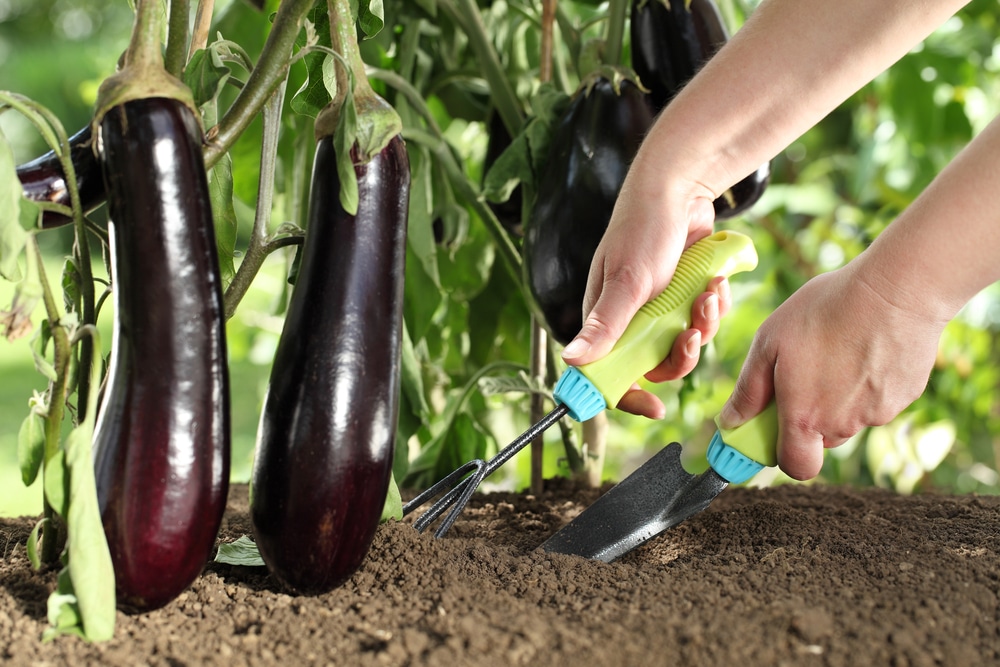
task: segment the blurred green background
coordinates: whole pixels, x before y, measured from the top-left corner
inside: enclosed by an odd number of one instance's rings
[[[995,0],[975,0],[919,47],[855,95],[772,162],[773,181],[763,199],[746,215],[724,225],[752,235],[762,260],[756,271],[733,280],[736,305],[697,371],[683,382],[655,387],[668,406],[668,417],[657,423],[613,411],[604,478],[618,479],[663,445],[675,440],[692,445],[684,452],[692,469],[699,466],[715,415],[728,396],[754,331],[769,313],[807,279],[850,260],[921,191],[956,152],[1000,110],[1000,33]],[[403,406],[401,471],[432,442],[438,467],[501,447],[528,425],[526,395],[501,383],[477,380],[479,370],[499,360],[527,364],[528,310],[518,301],[473,210],[427,174],[426,189],[435,198],[425,225],[411,212],[411,257],[408,261],[407,324],[421,369],[420,406],[411,393]],[[998,493],[1000,289],[995,286],[981,293],[947,329],[927,392],[892,424],[864,432],[829,454],[819,482],[885,486],[903,493],[930,489],[962,493]],[[56,113],[70,133],[88,123],[97,88],[127,43],[133,13],[125,0],[0,0],[0,88],[30,96]],[[479,179],[486,142],[485,114],[489,101],[468,44],[442,11],[435,22],[406,18],[420,13],[415,3],[386,2],[387,17],[402,26],[420,26],[417,82],[447,141],[464,160],[471,179]],[[272,255],[228,327],[233,394],[233,479],[247,481],[259,407],[279,329],[289,253]],[[0,345],[0,515],[37,514],[42,506],[39,485],[24,490],[17,467],[16,434],[32,394],[45,386],[34,368],[27,338]],[[538,60],[530,6],[498,0],[482,7],[485,24],[520,97],[529,101]],[[256,56],[267,30],[266,16],[242,1],[217,1],[215,29]],[[242,231],[249,228],[256,196],[256,157],[260,142],[255,125],[234,149],[237,213]],[[10,112],[0,115],[0,124],[20,163],[45,151],[41,140],[24,120]],[[388,70],[400,65],[395,41],[407,32],[398,26],[367,46],[366,56]],[[57,276],[72,239],[68,229],[40,234],[50,276]],[[290,219],[289,157],[281,154],[275,219]],[[718,0],[723,15],[733,32],[757,3],[738,0]],[[527,458],[519,456],[493,484],[520,489],[527,483]],[[548,435],[546,474],[566,474],[558,433]],[[607,9],[605,4],[566,1],[560,5],[581,23]],[[430,236],[431,222],[445,227],[448,241],[428,250],[414,245]],[[13,286],[0,281],[0,309],[9,305]],[[495,325],[483,343],[474,335],[484,318]],[[777,471],[766,471],[753,484],[785,482]],[[306,76],[294,68],[288,91],[294,92]],[[453,422],[442,418],[457,400],[462,406]],[[110,322],[102,322],[105,348],[110,344]],[[993,193],[983,193],[983,206],[992,206]],[[572,93],[573,77],[563,82]]]

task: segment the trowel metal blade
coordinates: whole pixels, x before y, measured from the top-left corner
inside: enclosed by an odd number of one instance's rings
[[[642,544],[660,533],[708,507],[714,498],[729,484],[712,469],[698,475],[692,475],[685,471],[681,463],[681,445],[672,443],[661,450],[630,475],[608,491],[577,517],[550,537],[541,547],[544,551],[582,556],[589,559],[610,562]]]

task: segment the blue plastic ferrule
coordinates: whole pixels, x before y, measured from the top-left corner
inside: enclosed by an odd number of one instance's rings
[[[748,457],[726,443],[722,438],[721,434],[717,431],[713,437],[708,447],[707,458],[709,463],[716,473],[732,484],[739,484],[747,481],[766,466]]]
[[[562,375],[558,381],[553,393],[555,400],[568,408],[570,417],[579,422],[589,420],[607,408],[607,404],[603,395],[591,381],[580,371],[575,367],[569,367]]]

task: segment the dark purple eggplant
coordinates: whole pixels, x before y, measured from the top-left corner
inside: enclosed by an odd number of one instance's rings
[[[633,0],[631,8],[630,34],[631,42],[631,63],[642,84],[648,89],[650,98],[658,114],[728,39],[728,33],[714,0]],[[716,216],[719,220],[733,217],[746,211],[758,200],[768,185],[770,177],[770,163],[764,163],[754,172],[743,179],[714,201]]]
[[[319,140],[313,170],[308,221],[299,271],[274,359],[262,411],[252,475],[250,515],[257,546],[271,573],[286,585],[305,595],[327,592],[345,581],[364,561],[379,523],[390,479],[398,412],[406,229],[410,177],[408,159],[402,139],[397,135],[370,162],[362,163],[352,151],[359,192],[357,215],[346,213],[340,203],[336,153],[330,136]]]
[[[147,611],[170,602],[193,582],[209,559],[226,504],[230,467],[229,380],[220,276],[199,123],[190,108],[173,99],[153,98],[127,102],[108,111],[101,121],[101,164],[108,195],[115,317],[109,377],[95,433],[95,462],[99,504],[115,570],[119,605],[129,611]]]
[[[523,252],[526,280],[535,304],[554,339],[563,344],[568,343],[582,328],[582,303],[593,256],[610,220],[614,205],[629,166],[654,118],[647,96],[629,80],[622,81],[618,92],[607,78],[600,78],[589,90],[584,88],[575,95],[553,132],[546,166],[537,188],[538,194],[526,225]]]
[[[729,38],[714,0],[632,0],[630,32],[632,66],[642,83],[650,92],[650,97],[657,112],[663,109],[702,66]]]
[[[765,162],[754,172],[737,183],[719,197],[713,202],[716,220],[721,220],[731,218],[743,213],[759,200],[770,181],[770,162]]]
[[[58,157],[54,151],[50,151],[37,158],[17,166],[16,171],[26,197],[32,201],[57,203],[71,208],[71,200],[64,173]],[[83,210],[88,213],[103,203],[105,199],[105,188],[100,166],[92,145],[92,130],[90,123],[69,138],[71,157],[76,177],[79,196]],[[41,225],[46,229],[58,227],[72,222],[72,218],[52,211],[44,211]]]

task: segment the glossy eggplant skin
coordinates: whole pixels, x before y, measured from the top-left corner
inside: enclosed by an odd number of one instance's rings
[[[552,134],[547,166],[538,186],[538,194],[526,224],[523,251],[525,277],[534,302],[553,338],[561,344],[567,344],[582,328],[582,306],[589,270],[597,247],[606,229],[628,168],[653,120],[654,113],[646,95],[630,81],[622,81],[619,95],[609,79],[600,78],[587,95],[583,89],[573,98]]]
[[[744,178],[713,202],[716,220],[722,220],[731,218],[743,213],[759,200],[770,181],[770,162],[766,162],[751,174]]]
[[[192,583],[209,559],[226,504],[230,469],[230,426],[229,381],[221,284],[199,125],[190,109],[173,99],[153,98],[128,102],[109,111],[101,122],[101,163],[108,194],[115,316],[109,375],[95,433],[95,466],[100,508],[116,574],[119,606],[128,611],[147,611],[167,604]]]
[[[63,169],[55,152],[50,151],[37,158],[17,166],[16,171],[24,192],[24,196],[33,201],[58,203],[70,208],[71,200]],[[105,188],[100,165],[92,145],[92,126],[88,124],[69,138],[71,157],[76,176],[78,191],[83,209],[87,213],[105,202]],[[72,222],[72,218],[47,210],[42,217],[42,229],[55,228]]]
[[[728,39],[728,34],[714,0],[632,0],[630,30],[632,50],[631,61],[633,67],[649,94],[655,110],[658,114]],[[766,163],[728,190],[713,202],[717,221],[734,217],[750,208],[762,195],[770,180],[770,163]]]
[[[632,0],[630,30],[632,66],[642,83],[650,92],[650,97],[656,110],[661,111],[701,67],[729,38],[717,7],[711,0]]]
[[[347,214],[340,204],[335,150],[329,136],[318,143],[313,170],[308,222],[299,271],[274,359],[260,421],[251,484],[250,516],[256,544],[273,577],[302,594],[323,594],[344,582],[364,561],[378,526],[390,479],[399,406],[401,338],[407,214],[410,178],[408,157],[402,140],[398,135],[370,161],[361,165],[354,154],[359,191],[358,214]]]

